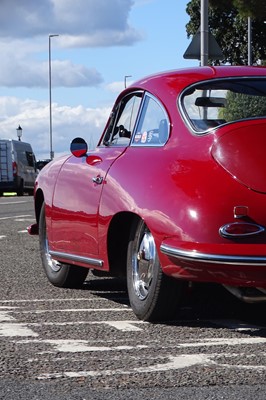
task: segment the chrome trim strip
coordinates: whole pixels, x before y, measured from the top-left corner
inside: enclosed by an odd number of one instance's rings
[[[171,256],[183,260],[197,262],[217,264],[245,265],[257,265],[266,266],[266,256],[244,256],[224,255],[214,254],[202,253],[195,251],[188,251],[175,248],[174,247],[162,244],[160,247],[161,252],[169,256]]]
[[[62,252],[53,251],[49,250],[50,256],[56,259],[58,258],[62,259],[62,258],[67,260],[72,261],[79,263],[82,263],[98,267],[103,267],[103,261],[99,259],[90,258],[66,253]]]

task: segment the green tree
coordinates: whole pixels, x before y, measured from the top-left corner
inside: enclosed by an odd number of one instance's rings
[[[265,2],[261,0],[210,0],[209,13],[209,29],[216,39],[224,55],[223,63],[237,64],[242,65],[248,63],[248,33],[246,12],[251,13],[251,5],[255,8],[255,4],[262,3],[261,9],[265,9]],[[266,49],[265,45],[266,29],[266,25],[263,18],[255,18],[252,24],[252,52],[253,62],[257,62],[260,60],[266,60]],[[187,5],[186,10],[191,19],[186,26],[187,34],[189,38],[196,33],[200,25],[200,0],[191,0]]]
[[[258,19],[265,19],[266,17],[266,4],[264,0],[210,0],[210,4],[215,7],[226,10],[231,10],[234,6],[238,11],[242,17],[250,17]]]
[[[264,96],[257,96],[231,92],[229,91],[226,96],[227,106],[226,108],[221,109],[219,114],[219,118],[226,120],[227,122],[242,119],[256,117],[254,116],[261,117],[266,116],[266,101]]]

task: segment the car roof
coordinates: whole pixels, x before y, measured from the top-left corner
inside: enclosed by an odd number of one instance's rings
[[[198,67],[183,69],[168,71],[159,73],[145,77],[137,81],[127,88],[132,90],[132,88],[147,90],[153,92],[160,92],[160,88],[164,90],[167,88],[171,90],[171,86],[175,88],[175,94],[177,89],[181,91],[181,90],[190,85],[197,82],[212,79],[226,77],[262,76],[266,77],[266,67],[258,66],[218,66],[216,67],[210,66]]]

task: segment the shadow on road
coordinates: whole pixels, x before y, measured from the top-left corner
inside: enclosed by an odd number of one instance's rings
[[[163,324],[207,327],[212,325],[219,327],[218,320],[228,320],[241,322],[243,326],[249,326],[253,325],[259,328],[254,330],[253,335],[266,336],[266,303],[252,304],[246,304],[236,298],[220,285],[203,283],[201,284],[196,284],[189,288],[177,312],[175,320]],[[89,290],[93,295],[110,300],[118,304],[129,305],[129,302],[127,293],[126,280],[121,278],[100,277],[91,277],[83,285],[82,290]]]

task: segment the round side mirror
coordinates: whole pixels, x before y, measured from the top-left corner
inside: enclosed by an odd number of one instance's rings
[[[78,158],[85,156],[86,156],[88,150],[88,146],[86,142],[83,138],[75,138],[72,142],[71,141],[70,150],[73,155],[74,156]]]

